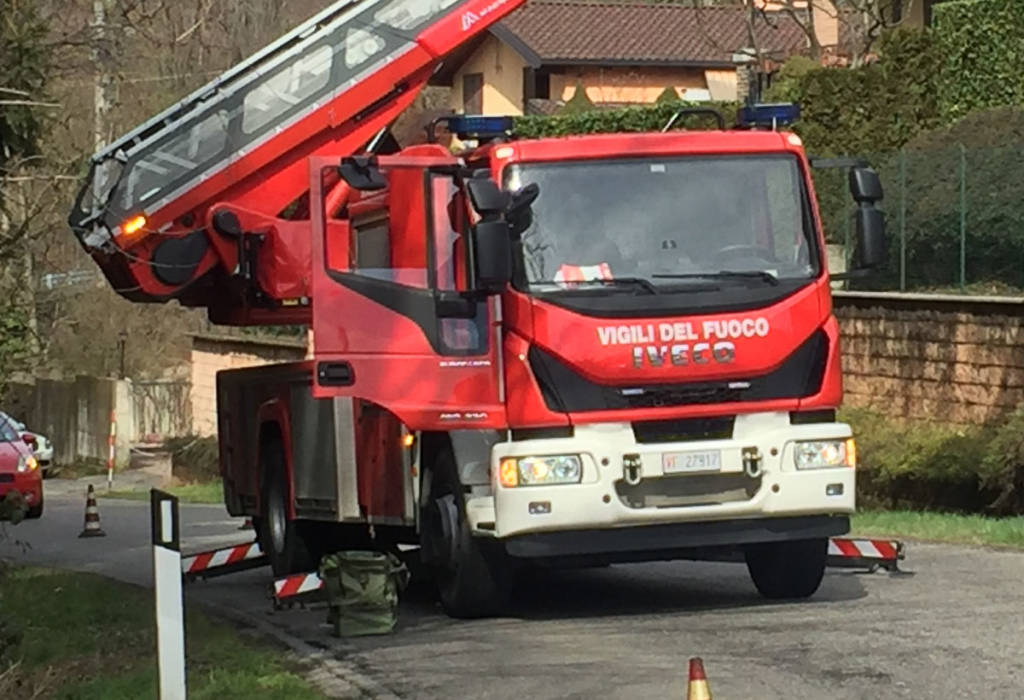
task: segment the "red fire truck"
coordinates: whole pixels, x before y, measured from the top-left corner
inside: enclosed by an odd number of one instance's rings
[[[743,554],[756,587],[767,597],[807,597],[822,581],[828,537],[845,533],[854,508],[855,450],[849,426],[835,421],[841,394],[838,327],[832,312],[824,239],[807,160],[797,136],[774,129],[794,116],[789,106],[755,105],[742,111],[740,128],[609,134],[518,141],[502,118],[455,116],[429,125],[431,136],[444,126],[468,147],[458,153],[435,142],[399,145],[388,128],[447,56],[517,6],[521,0],[348,0],[341,1],[97,154],[69,222],[116,290],[131,300],[205,307],[214,323],[312,325],[313,360],[222,372],[218,377],[219,442],[225,501],[230,514],[251,516],[276,574],[308,570],[328,550],[418,544],[449,614],[471,616],[495,612],[526,563],[564,566]],[[849,184],[858,203],[855,266],[866,270],[882,261],[881,187],[873,170],[852,167]]]

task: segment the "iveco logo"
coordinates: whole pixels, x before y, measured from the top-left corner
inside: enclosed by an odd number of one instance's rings
[[[645,366],[654,367],[661,367],[669,363],[675,366],[685,366],[690,364],[705,365],[713,362],[725,364],[734,362],[735,356],[735,344],[729,341],[719,341],[714,343],[701,342],[693,344],[653,345],[637,345],[632,348],[633,361],[634,367],[641,368]]]

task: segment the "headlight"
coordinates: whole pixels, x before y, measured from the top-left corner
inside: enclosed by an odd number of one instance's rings
[[[794,456],[795,466],[799,469],[808,469],[847,466],[856,467],[856,449],[854,440],[850,438],[845,440],[809,441],[796,442]]]
[[[19,457],[19,461],[17,467],[17,472],[25,472],[32,471],[38,468],[38,462],[34,456],[25,456],[23,455]]]
[[[514,458],[501,459],[499,479],[502,485],[508,487],[573,483],[579,483],[582,475],[582,463],[579,455],[560,455],[554,456]]]

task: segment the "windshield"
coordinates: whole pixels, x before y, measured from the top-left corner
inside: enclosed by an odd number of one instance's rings
[[[680,278],[703,283],[702,277],[760,285],[779,279],[808,279],[818,274],[818,259],[797,158],[783,154],[754,156],[711,156],[604,160],[510,165],[506,172],[506,187],[511,190],[536,182],[541,192],[533,207],[533,224],[521,235],[525,277],[532,289],[560,289],[592,281],[606,283],[610,280],[650,281],[658,287],[681,285]]]
[[[0,442],[6,442],[17,441],[19,437],[16,427],[13,425],[13,421],[9,420],[4,414],[0,413]]]

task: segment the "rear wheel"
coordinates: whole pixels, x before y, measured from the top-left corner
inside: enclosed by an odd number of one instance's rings
[[[421,551],[425,562],[433,574],[444,610],[451,616],[458,618],[474,618],[498,614],[506,603],[507,572],[506,556],[498,543],[472,537],[467,519],[463,490],[457,479],[454,458],[449,448],[445,448],[439,455],[429,474],[429,483],[425,483],[421,509]]]
[[[788,599],[807,598],[816,592],[822,580],[826,564],[828,539],[818,539],[754,544],[746,548],[746,561],[751,578],[761,595],[770,599]]]
[[[263,475],[262,516],[253,520],[262,551],[268,556],[274,576],[279,576],[310,571],[316,567],[317,562],[301,531],[301,523],[289,518],[289,490],[283,457],[279,443],[267,444],[261,454],[261,471]]]

